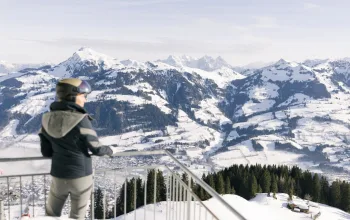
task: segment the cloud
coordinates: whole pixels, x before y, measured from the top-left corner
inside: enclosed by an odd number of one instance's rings
[[[119,40],[99,39],[77,38],[61,38],[56,40],[36,40],[16,39],[22,41],[28,41],[52,46],[59,47],[72,47],[78,48],[82,46],[105,50],[135,52],[147,54],[151,53],[166,54],[238,54],[249,54],[258,52],[264,50],[266,46],[262,43],[257,43],[253,44],[249,43],[234,43],[230,44],[200,40],[196,41],[188,40],[182,40],[171,38],[161,38],[156,41],[139,41]]]
[[[321,6],[320,5],[308,2],[304,3],[304,9],[310,10],[321,9]]]
[[[183,2],[186,0],[118,0],[120,1],[115,1],[114,3],[121,6],[145,6],[150,5],[165,4],[181,2]]]
[[[277,19],[273,17],[265,16],[256,16],[254,17],[255,21],[255,24],[253,24],[253,27],[258,28],[268,28],[266,29],[273,28],[278,28],[279,26],[277,22]]]

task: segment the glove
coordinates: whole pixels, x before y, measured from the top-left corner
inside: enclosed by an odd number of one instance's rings
[[[113,154],[117,153],[118,152],[120,152],[120,150],[118,150],[118,148],[114,146],[109,146],[113,152],[113,153],[111,156],[112,158],[113,156]]]

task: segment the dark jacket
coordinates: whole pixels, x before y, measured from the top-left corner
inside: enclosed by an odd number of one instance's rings
[[[53,102],[50,107],[50,112],[43,114],[42,121],[42,127],[39,133],[41,144],[41,152],[44,157],[52,157],[51,175],[55,177],[72,179],[87,176],[92,174],[92,160],[88,151],[97,156],[110,155],[114,154],[110,147],[100,145],[96,132],[92,129],[91,118],[87,113],[85,109],[74,103],[62,101],[62,102]]]

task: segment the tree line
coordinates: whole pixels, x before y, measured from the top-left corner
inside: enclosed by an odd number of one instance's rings
[[[318,174],[314,174],[307,170],[305,172],[296,166],[291,167],[280,165],[281,166],[271,165],[265,166],[259,165],[233,165],[215,173],[203,174],[202,179],[205,182],[220,194],[236,194],[248,200],[254,198],[257,193],[268,193],[275,197],[275,193],[288,193],[291,200],[293,195],[309,200],[325,204],[350,212],[350,185],[348,182],[337,180],[330,183],[327,178]],[[140,178],[133,178],[128,180],[126,188],[127,195],[126,204],[126,211],[127,213],[144,205],[144,194],[146,189],[146,204],[150,204],[154,203],[154,186],[155,174],[157,187],[156,194],[156,202],[166,201],[166,180],[162,172],[158,170],[150,170],[147,175],[147,184]],[[95,194],[95,218],[103,218],[103,192],[98,188]],[[124,183],[120,189],[116,202],[116,216],[124,214],[124,201],[125,187]],[[202,200],[210,199],[212,197],[200,186],[192,181],[191,184],[192,191]],[[106,217],[114,217],[114,208],[106,211]],[[181,180],[188,185],[188,178],[186,174],[181,174]],[[177,191],[170,187],[169,193],[173,194]],[[182,201],[184,193],[178,192]],[[135,187],[136,189],[136,204],[134,197]]]
[[[288,193],[291,200],[293,195],[306,199],[336,207],[350,213],[350,186],[349,182],[337,180],[330,183],[327,178],[316,173],[314,174],[307,170],[305,172],[296,166],[291,167],[280,165],[281,166],[271,165],[265,166],[259,165],[244,166],[242,165],[234,165],[218,172],[202,176],[203,180],[220,194],[225,194],[234,193],[246,199],[253,199],[257,193],[270,193],[274,194],[279,193]],[[201,199],[207,199],[211,197],[205,194],[201,195],[202,188],[197,185],[197,193]]]

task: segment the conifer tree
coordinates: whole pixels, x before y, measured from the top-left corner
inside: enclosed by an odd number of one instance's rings
[[[125,182],[124,182],[121,187],[120,190],[119,195],[116,202],[116,216],[118,216],[124,214],[124,198],[125,186]],[[114,210],[113,211],[114,213]]]
[[[285,178],[283,177],[279,177],[278,180],[278,192],[282,193],[286,193],[285,188]]]
[[[199,195],[198,195],[201,200],[203,201],[207,200],[207,198],[205,194],[204,189],[201,187],[199,187]]]
[[[133,178],[129,180],[127,186],[127,212],[129,212],[136,209],[134,202],[135,196],[135,178]]]
[[[270,190],[271,183],[271,179],[269,171],[266,169],[265,169],[261,178],[260,184],[263,192],[264,192],[268,193]]]
[[[341,190],[342,188],[341,197],[341,209],[347,212],[349,212],[350,210],[350,187],[349,183],[343,182],[342,185]]]
[[[294,180],[291,178],[289,178],[288,181],[289,185],[288,186],[288,191],[289,199],[292,200],[293,200],[294,190]]]
[[[313,201],[318,202],[320,201],[321,187],[320,181],[317,172],[315,175],[314,173],[312,184],[312,193]]]
[[[330,204],[335,207],[340,208],[341,196],[340,186],[340,182],[337,180],[338,181],[334,181],[331,186],[330,191]]]
[[[216,189],[213,175],[210,175],[208,176],[209,180],[209,186],[214,189]]]
[[[290,193],[290,189],[291,183],[290,182],[291,180],[289,176],[288,175],[285,179],[284,185],[283,190],[284,188],[284,193],[285,193],[289,194]]]
[[[303,193],[306,194],[312,195],[313,193],[312,186],[313,188],[313,180],[312,175],[309,171],[305,171],[303,174],[303,182],[302,187],[303,189]]]
[[[328,180],[324,177],[322,177],[321,180],[321,187],[320,202],[324,204],[329,204],[329,193],[330,189]]]
[[[258,186],[256,178],[254,174],[252,172],[249,177],[249,194],[248,198],[250,199],[255,197],[258,190]]]
[[[236,191],[233,185],[231,188],[231,194],[236,194]]]
[[[143,183],[141,178],[137,178],[136,184],[137,188],[137,208],[138,208],[144,205],[144,183]]]
[[[166,188],[165,179],[163,175],[163,172],[159,170],[158,169],[157,176],[157,202],[161,201],[165,201],[166,199]]]
[[[300,185],[300,181],[299,178],[296,182],[295,189],[295,194],[300,197],[302,197],[302,189]]]
[[[246,176],[244,176],[243,179],[243,181],[241,182],[239,190],[238,195],[246,199],[249,199],[249,190],[248,185],[249,185],[248,181],[248,177]]]
[[[188,184],[188,177],[187,173],[183,173],[182,176],[182,181],[186,184]],[[203,175],[204,175],[204,174],[203,173]],[[202,178],[203,180],[203,177]]]
[[[271,190],[270,190],[273,194],[275,198],[275,196],[278,190],[278,187],[276,177],[275,175],[272,175],[271,184]]]
[[[225,194],[231,194],[232,193],[231,184],[230,177],[228,176],[226,177],[225,186]]]
[[[216,190],[220,195],[221,193],[221,195],[225,193],[225,189],[224,180],[222,174],[223,173],[219,173],[217,176],[218,180],[217,178]]]
[[[154,177],[156,172],[155,171],[154,169],[153,169],[149,171],[147,177],[147,193],[146,198],[147,204],[152,204],[154,201],[154,181],[155,177]]]

